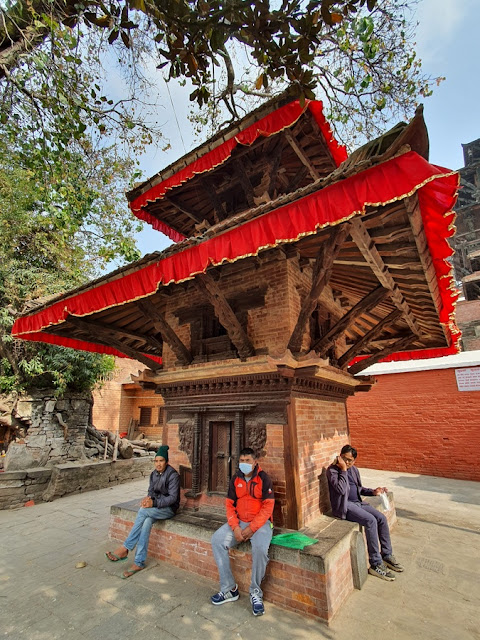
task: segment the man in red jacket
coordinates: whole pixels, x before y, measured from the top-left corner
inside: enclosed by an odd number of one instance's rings
[[[220,591],[211,597],[212,604],[219,605],[237,600],[239,596],[238,587],[231,571],[229,553],[229,549],[242,542],[250,540],[252,547],[252,572],[250,590],[250,599],[254,616],[264,615],[263,594],[260,586],[263,579],[268,561],[268,551],[272,536],[272,516],[274,505],[274,497],[271,479],[259,466],[252,448],[244,448],[239,455],[239,470],[231,479],[226,500],[227,523],[217,530],[212,537],[212,547],[220,578]]]

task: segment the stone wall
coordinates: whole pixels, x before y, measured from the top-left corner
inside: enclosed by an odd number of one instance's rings
[[[33,468],[27,470],[4,472],[0,474],[0,510],[22,507],[28,502],[33,500],[36,503],[44,501],[42,497],[48,485],[53,470],[49,468]]]
[[[86,460],[84,447],[86,428],[89,422],[92,403],[91,397],[78,393],[67,393],[61,398],[56,398],[53,392],[44,391],[41,395],[22,398],[17,407],[17,412],[23,416],[28,417],[31,422],[24,442],[13,443],[9,446],[5,459],[4,467],[6,472],[41,467],[50,467],[73,460]]]
[[[85,464],[77,462],[62,464],[52,468],[40,468],[17,471],[9,471],[0,473],[0,509],[12,509],[24,506],[28,502],[32,500],[36,503],[53,500],[66,495],[99,489],[131,481],[143,477],[148,477],[153,469],[153,458],[149,457],[128,460],[106,461]],[[149,482],[145,482],[145,493]]]

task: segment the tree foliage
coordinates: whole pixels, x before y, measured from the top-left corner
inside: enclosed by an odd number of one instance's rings
[[[254,0],[112,0],[108,3],[98,0],[16,0],[2,9],[3,27],[0,22],[0,75],[13,94],[20,91],[40,109],[55,110],[55,105],[64,103],[76,116],[79,130],[93,125],[100,133],[114,129],[128,140],[128,131],[139,131],[138,139],[147,140],[151,129],[145,126],[145,111],[130,110],[141,94],[139,81],[143,55],[150,54],[167,79],[191,83],[190,100],[207,109],[210,118],[226,110],[231,118],[239,117],[239,96],[264,96],[286,89],[301,99],[319,97],[326,101],[331,119],[345,139],[360,131],[370,134],[375,123],[383,124],[389,117],[411,113],[419,96],[430,95],[433,80],[423,75],[414,51],[413,0]],[[78,68],[101,59],[100,52],[110,48],[136,86],[127,99],[119,102],[102,95],[101,83],[84,75],[80,92],[71,92],[68,87]],[[42,74],[42,64],[47,66],[50,74],[60,67],[67,79],[52,92],[45,81],[35,82]]]
[[[83,135],[79,141],[72,136],[60,153],[60,145],[40,145],[35,132],[15,138],[16,128],[8,123],[0,126],[0,250],[2,257],[0,265],[0,391],[7,392],[35,386],[56,386],[60,392],[68,388],[83,389],[92,385],[99,376],[112,367],[112,359],[50,346],[12,340],[10,329],[18,314],[35,299],[47,297],[78,285],[99,274],[102,265],[119,256],[128,261],[138,257],[133,236],[136,227],[124,203],[124,189],[133,171],[132,162],[119,159],[112,148],[93,148],[91,141]],[[68,135],[64,128],[61,135]]]

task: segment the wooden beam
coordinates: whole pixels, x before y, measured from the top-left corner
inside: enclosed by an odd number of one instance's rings
[[[151,301],[147,297],[136,301],[136,305],[147,319],[151,322],[155,328],[162,336],[163,340],[172,350],[181,364],[188,365],[192,360],[192,356],[190,352],[186,347],[166,320],[163,314],[160,313]]]
[[[318,352],[322,355],[326,352],[339,336],[355,321],[357,317],[371,310],[391,294],[389,289],[379,286],[362,299],[343,316],[330,331],[313,345],[312,349]]]
[[[354,375],[394,353],[402,351],[406,347],[410,345],[414,341],[418,340],[418,336],[414,334],[409,334],[411,335],[398,339],[391,345],[371,356],[362,360],[351,366],[348,370],[348,372]]]
[[[364,224],[359,218],[355,218],[352,222],[351,236],[365,259],[382,286],[388,289],[392,292],[391,298],[396,307],[401,310],[404,317],[412,332],[421,337],[422,332],[417,321],[403,295],[399,289],[377,249]]]
[[[308,321],[317,304],[320,296],[328,283],[332,273],[334,261],[349,233],[349,224],[345,224],[335,227],[327,240],[321,244],[313,269],[311,289],[303,301],[297,320],[295,327],[292,333],[287,347],[293,353],[299,353],[301,349],[303,338]]]
[[[227,331],[229,338],[236,348],[241,359],[255,355],[255,350],[247,335],[218,285],[209,274],[200,274],[195,277],[194,282],[198,289],[207,299],[214,308],[215,314],[222,325]]]
[[[184,205],[178,201],[178,199],[170,195],[164,195],[164,199],[173,205],[177,209],[182,213],[186,215],[193,221],[198,224],[202,223],[204,221],[197,214],[189,209]]]
[[[109,332],[100,329],[89,321],[69,315],[67,319],[68,322],[88,335],[93,342],[98,342],[103,345],[113,347],[122,353],[144,364],[151,369],[155,371],[161,368],[161,364],[153,360],[146,355],[137,350],[130,347],[119,340],[111,336]]]
[[[338,366],[341,368],[346,368],[349,362],[365,348],[369,344],[375,341],[375,340],[382,332],[385,326],[393,326],[398,319],[402,316],[402,312],[396,308],[394,311],[381,320],[369,331],[362,337],[346,352],[338,359]]]
[[[225,207],[223,203],[220,199],[217,193],[216,186],[213,180],[208,178],[204,177],[201,184],[211,203],[213,208],[215,220],[216,223],[223,220],[227,217],[227,213]]]
[[[286,188],[286,193],[290,193],[296,190],[309,172],[308,168],[304,166],[301,166],[292,178],[288,184]]]
[[[424,270],[429,291],[431,295],[437,314],[440,314],[440,310],[442,306],[440,293],[436,274],[427,241],[420,210],[418,199],[418,194],[405,198],[406,209],[409,217],[410,223],[422,266]],[[448,340],[446,325],[442,325],[445,337]]]
[[[311,176],[315,180],[317,180],[321,177],[318,173],[315,167],[298,143],[294,138],[290,130],[284,130],[284,135],[292,148],[298,157],[301,161],[307,168]]]
[[[274,150],[271,158],[269,158],[269,163],[267,169],[267,182],[266,189],[272,200],[274,196],[274,189],[283,151],[286,144],[286,139],[282,136]]]
[[[255,202],[254,197],[255,195],[253,187],[246,171],[243,163],[236,159],[233,163],[235,173],[238,178],[242,188],[245,194],[247,202],[250,207],[255,207]]]
[[[88,320],[89,325],[93,328],[97,328],[101,331],[107,331],[115,336],[124,337],[133,340],[142,341],[158,350],[160,356],[162,353],[164,343],[154,336],[137,332],[134,332],[115,325],[112,325],[97,321],[92,320]]]

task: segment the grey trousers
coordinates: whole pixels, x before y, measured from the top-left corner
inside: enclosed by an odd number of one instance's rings
[[[229,549],[234,547],[239,544],[235,539],[233,532],[227,522],[215,532],[212,537],[212,549],[219,573],[220,581],[220,590],[224,593],[235,587],[236,582],[231,570],[229,554]],[[250,539],[252,547],[252,571],[251,578],[250,593],[257,592],[262,598],[263,594],[260,586],[264,576],[269,559],[268,552],[272,536],[272,527],[269,521],[256,531]],[[247,527],[249,523],[240,521],[239,526],[243,529]]]

